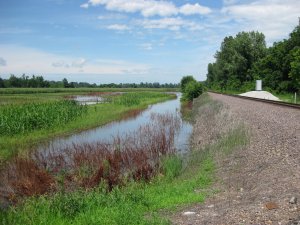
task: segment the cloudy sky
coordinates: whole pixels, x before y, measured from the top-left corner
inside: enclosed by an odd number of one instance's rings
[[[100,83],[143,82],[179,82],[183,75],[192,74],[199,80],[206,80],[207,64],[214,61],[213,54],[220,48],[220,44],[225,36],[234,35],[241,31],[259,31],[265,33],[267,44],[286,38],[298,23],[298,18],[300,14],[300,0],[163,0],[21,0],[0,0],[0,76],[5,79],[11,74],[20,75],[24,73],[28,75],[37,74],[51,80],[61,80],[64,76],[70,81],[83,81]]]

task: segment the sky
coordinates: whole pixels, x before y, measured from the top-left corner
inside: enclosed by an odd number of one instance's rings
[[[271,46],[273,42],[288,38],[288,34],[299,24],[300,10],[300,0],[149,0],[0,0],[0,74],[1,78],[7,78],[12,74],[19,76],[23,74],[30,75],[40,75],[49,80],[61,80],[65,77],[70,81],[97,83],[136,83],[145,82],[178,83],[183,75],[193,75],[196,79],[201,81],[206,79],[208,63],[214,62],[214,54],[220,47],[222,40],[229,35],[233,36],[242,31],[257,31],[265,33],[267,45]]]

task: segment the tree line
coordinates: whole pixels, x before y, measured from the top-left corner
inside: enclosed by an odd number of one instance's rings
[[[255,80],[262,80],[264,89],[279,92],[293,92],[300,91],[300,26],[297,26],[289,36],[289,38],[275,43],[271,47],[267,48],[264,34],[257,32],[240,32],[234,37],[230,36],[225,38],[222,43],[219,51],[216,52],[215,56],[216,62],[208,64],[208,71],[206,84],[210,89],[219,90],[249,91],[255,89]]]
[[[135,83],[123,83],[117,84],[113,83],[105,84],[97,84],[95,83],[91,84],[87,82],[70,82],[65,78],[60,81],[49,81],[44,79],[43,76],[37,76],[33,75],[30,77],[23,74],[22,76],[18,77],[14,75],[10,75],[9,79],[2,79],[0,76],[0,88],[177,88],[181,86],[179,84],[167,83],[161,84],[157,82],[151,83],[146,82],[142,82],[137,84]]]

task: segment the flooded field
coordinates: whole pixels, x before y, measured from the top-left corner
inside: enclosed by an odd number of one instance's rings
[[[26,196],[38,195],[53,191],[56,191],[62,187],[67,190],[73,190],[79,188],[93,188],[105,181],[110,191],[115,186],[121,185],[125,182],[142,180],[147,181],[161,172],[161,163],[171,157],[175,157],[175,160],[184,161],[184,157],[176,158],[179,155],[184,156],[188,153],[189,145],[189,138],[192,131],[192,125],[184,121],[181,117],[180,109],[181,105],[180,100],[181,95],[176,92],[177,98],[160,103],[150,105],[146,110],[135,113],[125,119],[102,126],[65,137],[58,137],[45,144],[38,146],[36,150],[32,152],[28,158],[17,158],[11,162],[3,172],[4,178],[2,187],[4,195],[4,199],[8,199],[12,196],[17,199]]]
[[[85,143],[90,144],[98,142],[110,142],[116,137],[123,137],[127,134],[134,131],[138,130],[142,126],[151,123],[151,115],[154,113],[164,114],[167,113],[177,115],[181,118],[180,111],[180,94],[177,94],[177,99],[172,100],[150,106],[144,111],[134,117],[129,118],[125,120],[115,122],[93,129],[76,134],[66,137],[57,138],[44,145],[40,146],[38,150],[41,151],[53,150],[58,151],[72,145],[77,144],[83,144]],[[180,127],[176,134],[174,146],[178,152],[185,152],[188,147],[188,140],[192,130],[192,126],[188,123],[180,119],[181,126]],[[102,98],[101,97],[93,96],[77,97],[83,102],[92,99]]]

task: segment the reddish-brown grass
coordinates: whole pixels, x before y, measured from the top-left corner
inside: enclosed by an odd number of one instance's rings
[[[65,190],[72,190],[80,187],[91,188],[96,186],[105,181],[110,191],[115,186],[123,185],[129,181],[149,181],[153,176],[159,172],[161,156],[174,153],[174,140],[175,134],[180,126],[180,121],[178,115],[168,114],[151,114],[152,123],[140,127],[137,131],[129,133],[124,137],[116,136],[111,143],[99,142],[91,144],[86,144],[74,145],[61,149],[53,149],[46,152],[36,152],[26,159],[22,158],[18,158],[11,162],[4,174],[4,182],[1,186],[7,191],[6,198],[10,198],[14,195],[14,199],[19,197],[37,195],[43,194],[49,191],[57,190],[62,187]]]

